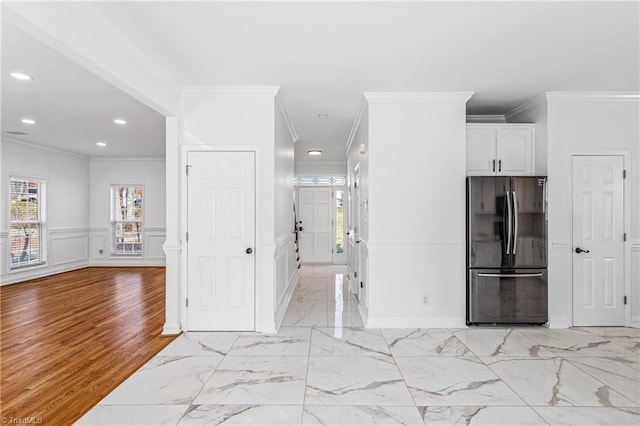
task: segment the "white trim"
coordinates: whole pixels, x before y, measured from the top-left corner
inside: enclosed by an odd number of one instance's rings
[[[505,115],[496,114],[492,115],[475,115],[466,115],[466,123],[492,123],[501,124],[506,123]]]
[[[629,150],[578,150],[569,152],[571,168],[573,171],[573,159],[577,156],[623,156],[623,170],[629,171],[632,167],[631,154]],[[630,235],[631,221],[631,206],[632,202],[631,193],[631,185],[627,179],[623,179],[623,231]],[[623,241],[623,263],[624,285],[624,295],[631,296],[631,242],[628,238],[627,241]],[[569,326],[573,326],[573,299],[574,291],[573,287],[574,283],[573,276],[573,262],[571,261],[569,266],[570,270],[570,298],[568,302],[570,310]],[[630,326],[633,298],[629,297],[629,302],[625,307],[625,326]],[[569,219],[570,247],[573,248],[573,222],[574,214],[572,201],[571,206],[571,211]],[[574,189],[573,174],[571,170],[569,188],[572,198]]]
[[[358,131],[363,117],[367,107],[367,102],[365,97],[362,102],[357,114],[352,125],[347,141],[345,148],[346,153],[348,154],[350,150],[352,144]]]
[[[366,99],[369,103],[412,103],[416,102],[425,103],[429,103],[433,102],[438,103],[448,102],[461,103],[466,103],[475,92],[365,92],[364,95]]]
[[[400,249],[404,248],[413,250],[414,249],[464,249],[466,246],[464,241],[444,241],[422,240],[407,240],[403,241],[399,240],[386,240],[378,239],[365,241],[362,238],[361,241],[365,242],[369,249]]]
[[[182,96],[195,97],[201,97],[213,95],[223,95],[246,96],[261,96],[276,97],[277,94],[280,88],[279,86],[185,86],[182,91]]]
[[[275,101],[277,108],[281,114],[287,126],[287,128],[294,144],[299,141],[299,137],[292,122],[287,110],[284,105],[279,92],[275,96]]]
[[[178,335],[182,333],[182,331],[179,323],[174,323],[170,324],[166,323],[163,325],[162,336]]]
[[[70,156],[77,158],[88,160],[91,158],[85,155],[52,147],[37,144],[29,142],[22,141],[14,138],[15,137],[8,136],[3,132],[1,138],[3,142],[7,141],[8,142],[17,144],[29,147],[29,148],[38,149],[46,151],[53,152]]]
[[[106,161],[104,162],[119,161],[124,162],[131,161],[142,162],[140,161],[157,162],[162,162],[166,161],[166,157],[117,157],[99,156],[93,156],[89,158],[91,162],[95,162]]]
[[[543,102],[547,102],[547,92],[544,92],[537,95],[523,103],[517,106],[505,114],[504,115],[506,122],[511,122],[517,115],[526,110],[539,103]]]
[[[576,92],[560,91],[558,92],[546,92],[546,95],[548,102],[640,102],[640,92],[627,91],[595,92]]]
[[[51,228],[50,226],[49,231],[49,235],[53,235],[61,233],[87,233],[91,232],[91,228],[87,227],[78,227],[56,228]]]
[[[460,316],[436,316],[432,317],[428,316],[414,317],[378,317],[368,316],[366,322],[366,328],[419,328],[423,329],[436,328],[467,328],[465,323],[464,314]]]

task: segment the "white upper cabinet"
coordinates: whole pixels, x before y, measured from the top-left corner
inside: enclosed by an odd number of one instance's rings
[[[533,175],[534,168],[533,161],[533,144],[534,124],[467,124],[466,145],[466,167],[468,176],[513,175]]]

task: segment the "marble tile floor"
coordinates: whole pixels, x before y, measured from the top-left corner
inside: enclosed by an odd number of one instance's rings
[[[302,267],[301,277],[280,330],[275,336],[253,333],[184,333],[80,419],[78,425],[463,425],[640,425],[640,329],[595,327],[558,330],[522,327],[455,329],[364,329],[342,268],[330,266]]]

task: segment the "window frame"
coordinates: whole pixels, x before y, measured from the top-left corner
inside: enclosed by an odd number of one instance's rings
[[[46,267],[48,263],[47,238],[48,234],[47,217],[47,178],[14,174],[10,174],[8,181],[8,220],[9,224],[8,229],[8,244],[7,257],[8,273],[14,273],[21,272],[32,269]],[[38,238],[39,260],[23,264],[14,264],[12,257],[12,228],[14,224],[38,224]],[[12,220],[12,182],[17,181],[33,182],[37,184],[37,220]]]
[[[110,253],[110,257],[117,258],[143,258],[145,251],[145,229],[144,222],[145,214],[146,194],[145,185],[141,183],[111,183],[109,189],[110,205],[109,217]],[[134,188],[141,188],[142,195],[141,216],[139,220],[125,219],[117,219],[115,203],[116,203],[116,190],[123,187]],[[117,253],[117,247],[118,244],[116,234],[118,224],[128,224],[126,223],[140,224],[140,249],[139,253],[133,252],[127,252]]]

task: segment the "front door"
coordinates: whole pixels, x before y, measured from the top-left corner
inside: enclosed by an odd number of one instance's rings
[[[255,152],[189,152],[188,157],[188,281],[187,324],[188,330],[215,331],[229,330],[254,331],[255,325]]]
[[[300,253],[301,263],[332,263],[333,228],[332,223],[334,207],[333,206],[332,187],[300,187],[298,195],[298,203],[300,215],[299,222],[301,231],[300,236]]]
[[[573,326],[625,326],[624,288],[623,197],[623,156],[588,156],[573,156],[573,244],[572,248],[573,264]]]

